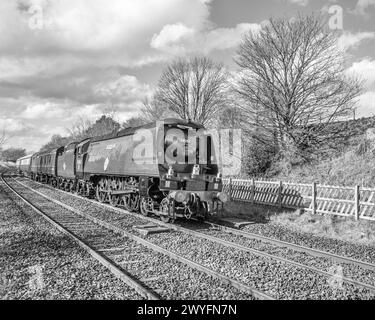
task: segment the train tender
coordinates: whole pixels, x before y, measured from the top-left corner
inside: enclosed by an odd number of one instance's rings
[[[31,162],[31,175],[33,179],[49,183],[64,190],[77,192],[82,195],[89,197],[94,197],[101,202],[108,202],[114,206],[120,206],[132,211],[139,211],[142,215],[156,214],[165,222],[173,221],[178,217],[206,219],[209,215],[217,212],[228,197],[222,192],[222,181],[216,160],[216,151],[213,138],[200,124],[177,119],[167,119],[163,121],[149,124],[135,128],[128,128],[104,137],[88,139],[46,153],[33,155]]]
[[[71,192],[76,190],[77,185],[76,184],[76,149],[77,143],[73,142],[63,148],[61,148],[57,154],[57,172],[56,179],[54,183],[58,188]]]

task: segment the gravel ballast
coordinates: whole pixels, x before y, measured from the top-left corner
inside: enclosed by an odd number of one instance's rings
[[[374,299],[374,293],[366,289],[356,287],[350,284],[344,283],[337,287],[331,285],[331,279],[308,270],[285,264],[274,259],[262,257],[240,250],[225,247],[207,240],[200,239],[178,232],[148,236],[147,240],[206,266],[214,270],[241,281],[278,298],[285,299]],[[108,221],[129,231],[134,232],[131,227],[135,224],[146,224],[142,217],[138,218],[112,211],[82,199],[28,181],[27,183],[41,192],[73,207],[101,219]],[[302,259],[301,263],[307,263],[318,264],[320,260],[314,257],[296,256],[297,260]],[[372,284],[372,274],[368,275],[364,274],[360,279]],[[291,259],[295,252],[289,252],[279,254]],[[329,268],[329,263],[327,262],[320,267],[324,269]],[[344,266],[345,273],[347,268],[352,268],[353,266]],[[270,247],[266,250],[277,250]],[[350,276],[350,273],[343,276]],[[356,270],[351,269],[352,273]],[[252,243],[249,245],[257,245]]]
[[[368,245],[358,244],[354,244],[350,242],[301,232],[296,231],[281,225],[269,223],[270,224],[254,224],[245,226],[242,230],[245,231],[276,239],[324,251],[330,252],[336,254],[375,264],[375,248]]]
[[[252,295],[244,293],[230,285],[181,263],[167,256],[153,251],[144,246],[140,245],[133,240],[123,237],[82,218],[71,212],[14,183],[11,183],[14,188],[24,196],[31,201],[55,220],[61,223],[76,234],[87,243],[104,254],[112,260],[118,265],[125,268],[132,276],[144,283],[155,292],[165,299],[245,299],[250,300],[255,298]],[[83,211],[81,207],[76,204],[75,208]]]
[[[0,299],[121,299],[125,300],[132,299],[143,299],[140,295],[117,278],[65,235],[56,230],[47,222],[12,194],[6,186],[1,183],[0,188],[0,248]]]

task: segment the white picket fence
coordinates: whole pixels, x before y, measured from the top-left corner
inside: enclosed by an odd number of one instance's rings
[[[344,187],[324,185],[283,182],[236,179],[228,178],[230,179],[223,179],[224,185],[224,190],[229,194],[231,201],[238,201],[277,206],[281,208],[289,208],[293,209],[302,208],[315,214],[330,214],[348,217],[353,217],[357,220],[362,219],[375,221],[375,189],[359,187]]]

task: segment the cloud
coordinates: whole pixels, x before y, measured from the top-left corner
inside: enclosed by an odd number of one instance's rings
[[[159,34],[154,34],[150,44],[152,48],[158,49],[162,49],[168,47],[184,40],[184,39],[191,38],[195,35],[196,31],[193,29],[186,26],[181,23],[170,25],[165,25],[162,29]]]
[[[191,28],[201,28],[207,21],[209,14],[209,6],[207,1],[197,0],[113,0],[109,3],[104,0],[72,0],[38,1],[23,0],[21,1],[5,0],[0,3],[1,18],[0,23],[0,48],[2,52],[14,53],[18,55],[37,56],[69,55],[77,57],[84,57],[91,62],[99,60],[108,64],[116,60],[119,64],[128,66],[139,65],[152,61],[153,56],[157,61],[158,57],[149,47],[149,40],[156,30],[160,30],[164,25],[181,23]],[[38,16],[34,11],[29,11],[35,5],[40,8],[42,15]],[[41,20],[40,24],[33,22]]]
[[[260,24],[241,23],[232,28],[215,28],[211,27],[200,30],[196,30],[179,23],[174,25],[166,25],[159,33],[154,35],[151,41],[150,46],[166,53],[173,54],[187,54],[193,52],[201,52],[207,54],[216,50],[226,50],[236,47],[239,43],[243,34],[250,31],[257,32],[262,28]]]
[[[1,0],[0,5],[0,119],[7,119],[7,125],[14,130],[19,130],[19,136],[13,138],[19,141],[31,134],[36,138],[32,145],[42,144],[47,136],[70,126],[78,114],[88,115],[92,118],[99,116],[107,106],[113,107],[119,114],[119,119],[124,120],[138,111],[144,98],[152,92],[152,87],[140,81],[131,71],[165,62],[180,51],[174,53],[168,48],[178,43],[182,44],[183,53],[190,53],[186,48],[186,41],[193,43],[196,36],[201,45],[207,37],[208,45],[206,49],[194,48],[203,53],[228,47],[230,39],[218,44],[209,44],[215,41],[209,34],[215,29],[209,19],[211,2],[206,0],[111,0],[110,4],[107,0]]]
[[[365,87],[367,91],[359,97],[357,112],[359,117],[366,116],[375,116],[375,61],[369,58],[365,58],[361,60],[353,63],[351,67],[347,69],[347,74],[352,75],[358,76],[365,81]]]
[[[375,91],[369,91],[365,93],[359,98],[357,112],[359,117],[366,116],[366,117],[371,116],[375,116]]]
[[[301,6],[307,6],[309,2],[309,0],[287,0],[288,3],[295,4]]]
[[[357,47],[365,40],[374,39],[375,37],[375,32],[363,32],[353,33],[345,31],[339,38],[338,41],[338,45],[341,49],[345,50],[358,48]]]
[[[366,10],[371,6],[374,6],[375,4],[375,0],[358,0],[358,1],[355,8],[352,12],[352,13],[360,15],[365,15],[367,14]]]
[[[0,126],[1,130],[5,130],[6,133],[11,135],[17,133],[24,131],[26,129],[30,128],[30,125],[29,125],[22,121],[21,120],[9,118],[10,119],[1,119],[0,122]]]
[[[93,93],[99,100],[103,99],[104,100],[110,101],[113,103],[121,103],[128,104],[133,103],[136,101],[142,101],[146,97],[151,95],[152,89],[150,85],[144,84],[139,81],[135,76],[128,75],[124,75],[112,81],[102,82],[98,83],[93,89]]]
[[[39,119],[39,120],[56,118],[64,116],[64,112],[63,108],[59,105],[54,103],[49,102],[45,102],[47,103],[30,105],[27,106],[25,111],[20,114],[20,117],[24,119]]]
[[[360,61],[356,62],[354,62],[350,68],[346,71],[350,74],[353,74],[359,76],[363,79],[365,80],[367,88],[371,88],[371,86],[375,85],[375,60],[371,60],[370,58],[365,58]]]
[[[251,31],[255,33],[261,30],[261,24],[240,23],[242,24],[237,24],[235,28],[220,28],[214,29],[207,33],[205,38],[206,46],[208,50],[212,50],[216,49],[223,50],[236,47],[239,43],[243,34]]]

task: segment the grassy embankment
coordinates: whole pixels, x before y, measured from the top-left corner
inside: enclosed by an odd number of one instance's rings
[[[285,166],[281,164],[275,164],[268,174],[267,179],[305,183],[316,182],[320,184],[343,186],[353,186],[357,185],[367,187],[375,188],[375,137],[368,131],[375,127],[375,117],[335,123],[336,126],[342,126],[349,136],[342,141],[338,153],[337,149],[329,156],[317,161],[299,166]],[[329,215],[313,215],[306,212],[281,210],[270,206],[253,206],[249,204],[237,203],[231,203],[226,206],[226,213],[236,212],[250,217],[259,221],[268,221],[273,224],[279,224],[295,230],[354,242],[375,245],[375,222],[361,220],[361,221]]]

